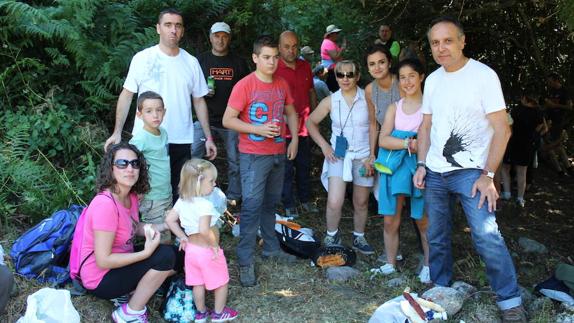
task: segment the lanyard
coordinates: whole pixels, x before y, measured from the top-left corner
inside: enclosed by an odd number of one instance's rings
[[[343,132],[346,125],[350,117],[355,104],[356,100],[354,101],[346,118],[344,125],[341,121],[341,114],[340,103],[341,101],[339,99],[338,103],[339,117],[340,124],[342,124],[341,131],[341,136],[343,136]],[[344,101],[344,97],[342,97],[343,99]]]

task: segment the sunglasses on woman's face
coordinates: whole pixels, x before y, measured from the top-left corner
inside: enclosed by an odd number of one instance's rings
[[[129,166],[127,165],[131,165],[133,169],[139,169],[141,165],[140,161],[139,159],[129,160],[123,159],[119,159],[114,161],[113,165],[120,169],[125,169]]]
[[[349,80],[350,79],[354,78],[355,74],[354,72],[345,72],[347,73],[340,72],[336,72],[336,78],[341,79],[345,78],[346,76]]]

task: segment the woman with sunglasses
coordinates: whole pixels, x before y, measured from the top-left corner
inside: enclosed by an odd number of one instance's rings
[[[353,182],[354,229],[353,236],[353,249],[364,254],[373,254],[374,250],[367,242],[364,235],[367,218],[368,200],[373,181],[373,171],[371,163],[374,158],[374,144],[370,146],[370,131],[376,127],[374,116],[370,116],[364,91],[356,85],[360,76],[357,64],[349,60],[345,60],[337,63],[334,70],[340,89],[322,101],[310,116],[307,122],[308,132],[321,149],[325,157],[321,179],[328,192],[328,196],[326,212],[327,232],[324,242],[326,246],[342,244],[338,228],[341,217],[347,182]],[[330,118],[332,134],[329,142],[319,132],[319,124],[328,114]]]
[[[130,294],[129,299],[112,312],[113,322],[147,322],[146,304],[155,292],[169,276],[175,273],[174,268],[176,256],[174,248],[166,245],[160,245],[160,231],[168,229],[166,224],[147,224],[139,223],[138,214],[138,195],[143,195],[150,189],[146,162],[142,154],[135,146],[122,142],[111,147],[105,154],[100,166],[96,186],[98,193],[90,203],[86,211],[80,255],[80,276],[82,285],[92,294],[103,299],[118,299]],[[135,252],[133,243],[136,235],[146,237],[143,250]]]

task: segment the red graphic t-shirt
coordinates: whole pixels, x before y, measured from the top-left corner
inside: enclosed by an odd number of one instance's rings
[[[283,78],[278,77],[274,77],[272,83],[266,83],[258,79],[254,72],[244,78],[235,85],[233,89],[228,102],[228,106],[240,112],[239,119],[247,123],[259,125],[271,122],[277,122],[282,130],[280,136],[273,138],[268,138],[253,134],[240,133],[238,150],[243,153],[262,155],[282,154],[285,153],[285,130],[287,126],[284,117],[284,109],[285,105],[292,105],[294,101],[287,83]]]

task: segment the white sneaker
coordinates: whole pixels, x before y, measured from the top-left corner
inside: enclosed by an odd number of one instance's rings
[[[418,276],[421,283],[426,284],[427,284],[431,283],[430,274],[430,268],[427,266],[423,266],[421,271]]]
[[[396,272],[395,266],[391,264],[388,263],[384,265],[376,268],[370,269],[371,273],[376,274],[389,275]]]

